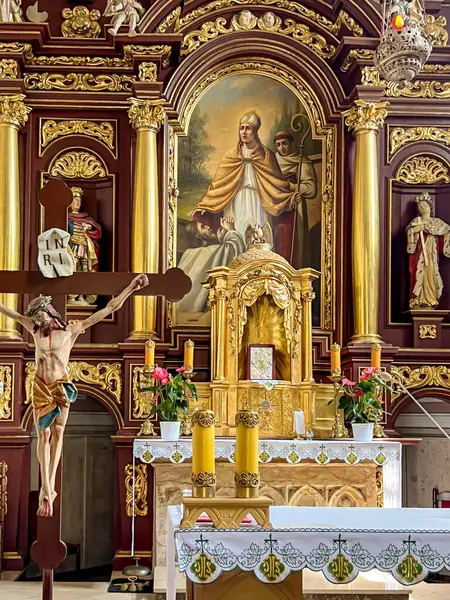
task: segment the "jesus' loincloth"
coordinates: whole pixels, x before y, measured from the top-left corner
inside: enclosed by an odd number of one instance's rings
[[[77,389],[68,378],[62,379],[51,384],[46,384],[36,375],[32,387],[31,399],[32,405],[38,416],[38,425],[40,429],[45,429],[51,427],[57,417],[61,416],[61,407],[69,408],[71,403],[76,401],[78,393]]]

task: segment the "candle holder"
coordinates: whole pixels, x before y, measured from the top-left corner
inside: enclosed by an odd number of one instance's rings
[[[192,414],[187,411],[184,415],[182,421],[181,420],[180,432],[182,436],[191,436],[192,434]]]
[[[336,398],[335,401],[335,417],[334,422],[332,427],[331,438],[336,439],[345,439],[349,438],[349,434],[347,429],[343,423],[341,414],[338,408],[338,402]],[[333,382],[335,391],[335,397],[339,389],[339,383],[342,378],[342,374],[340,369],[334,369],[329,377],[329,379]]]
[[[192,366],[186,365],[184,365],[185,370],[181,373],[182,377],[184,378],[186,382],[191,383],[192,378],[197,374],[193,371],[193,370]]]
[[[151,392],[143,391],[142,392],[142,388],[149,388],[152,384],[152,377],[154,372],[157,365],[151,364],[145,364],[142,370],[142,375],[141,379],[139,383],[139,392],[146,395],[150,396]],[[157,434],[154,430],[154,426],[150,419],[149,415],[141,425],[141,427],[137,435],[140,436],[146,436],[157,437]],[[150,412],[150,401],[148,401],[148,407],[148,412]]]

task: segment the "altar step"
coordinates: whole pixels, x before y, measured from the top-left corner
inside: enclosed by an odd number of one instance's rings
[[[410,592],[406,591],[392,592],[379,592],[373,591],[369,593],[363,592],[349,593],[348,590],[337,590],[332,592],[326,591],[316,591],[309,593],[304,591],[303,600],[410,600]],[[166,594],[164,593],[145,595],[147,600],[166,600]],[[177,593],[176,600],[186,600],[186,593]],[[240,600],[244,600],[242,597]]]

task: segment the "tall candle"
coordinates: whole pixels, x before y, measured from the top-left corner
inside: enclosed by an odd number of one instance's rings
[[[242,409],[236,415],[236,472],[235,476],[236,492],[236,496],[242,498],[257,497],[259,493],[259,414],[248,409]]]
[[[203,407],[195,411],[192,416],[192,473],[193,497],[213,497],[215,494],[216,476],[215,471],[215,417],[214,412]]]
[[[339,371],[340,373],[341,369],[341,347],[336,343],[334,343],[331,347],[331,373],[333,374]]]
[[[378,343],[374,344],[372,344],[371,349],[371,366],[373,367],[380,368],[381,366],[381,345]]]
[[[185,342],[184,347],[184,365],[193,368],[194,364],[194,342],[191,340],[189,340]]]
[[[148,365],[153,366],[155,363],[155,349],[156,343],[152,340],[148,340],[145,344],[145,364]]]
[[[300,410],[301,411],[295,411],[294,414],[294,430],[297,435],[305,435],[305,429],[304,412]]]

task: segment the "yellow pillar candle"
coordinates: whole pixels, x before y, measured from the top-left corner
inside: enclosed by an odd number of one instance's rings
[[[192,369],[194,365],[194,342],[191,340],[189,340],[185,342],[184,347],[184,366],[188,366]]]
[[[257,497],[259,493],[259,485],[260,481],[259,474],[259,416],[257,412],[253,412],[247,409],[242,409],[236,415],[236,471],[235,478],[236,492],[236,496],[242,498]]]
[[[145,344],[145,364],[151,366],[155,365],[155,349],[156,343],[152,340],[148,340]]]
[[[377,343],[376,344],[372,344],[371,349],[371,366],[373,367],[380,368],[381,366],[381,345]]]
[[[192,416],[192,473],[193,497],[214,497],[215,493],[216,478],[215,469],[215,417],[214,412],[205,408],[195,410]]]
[[[334,343],[331,347],[331,371],[332,375],[337,373],[341,371],[341,347],[336,343]]]

